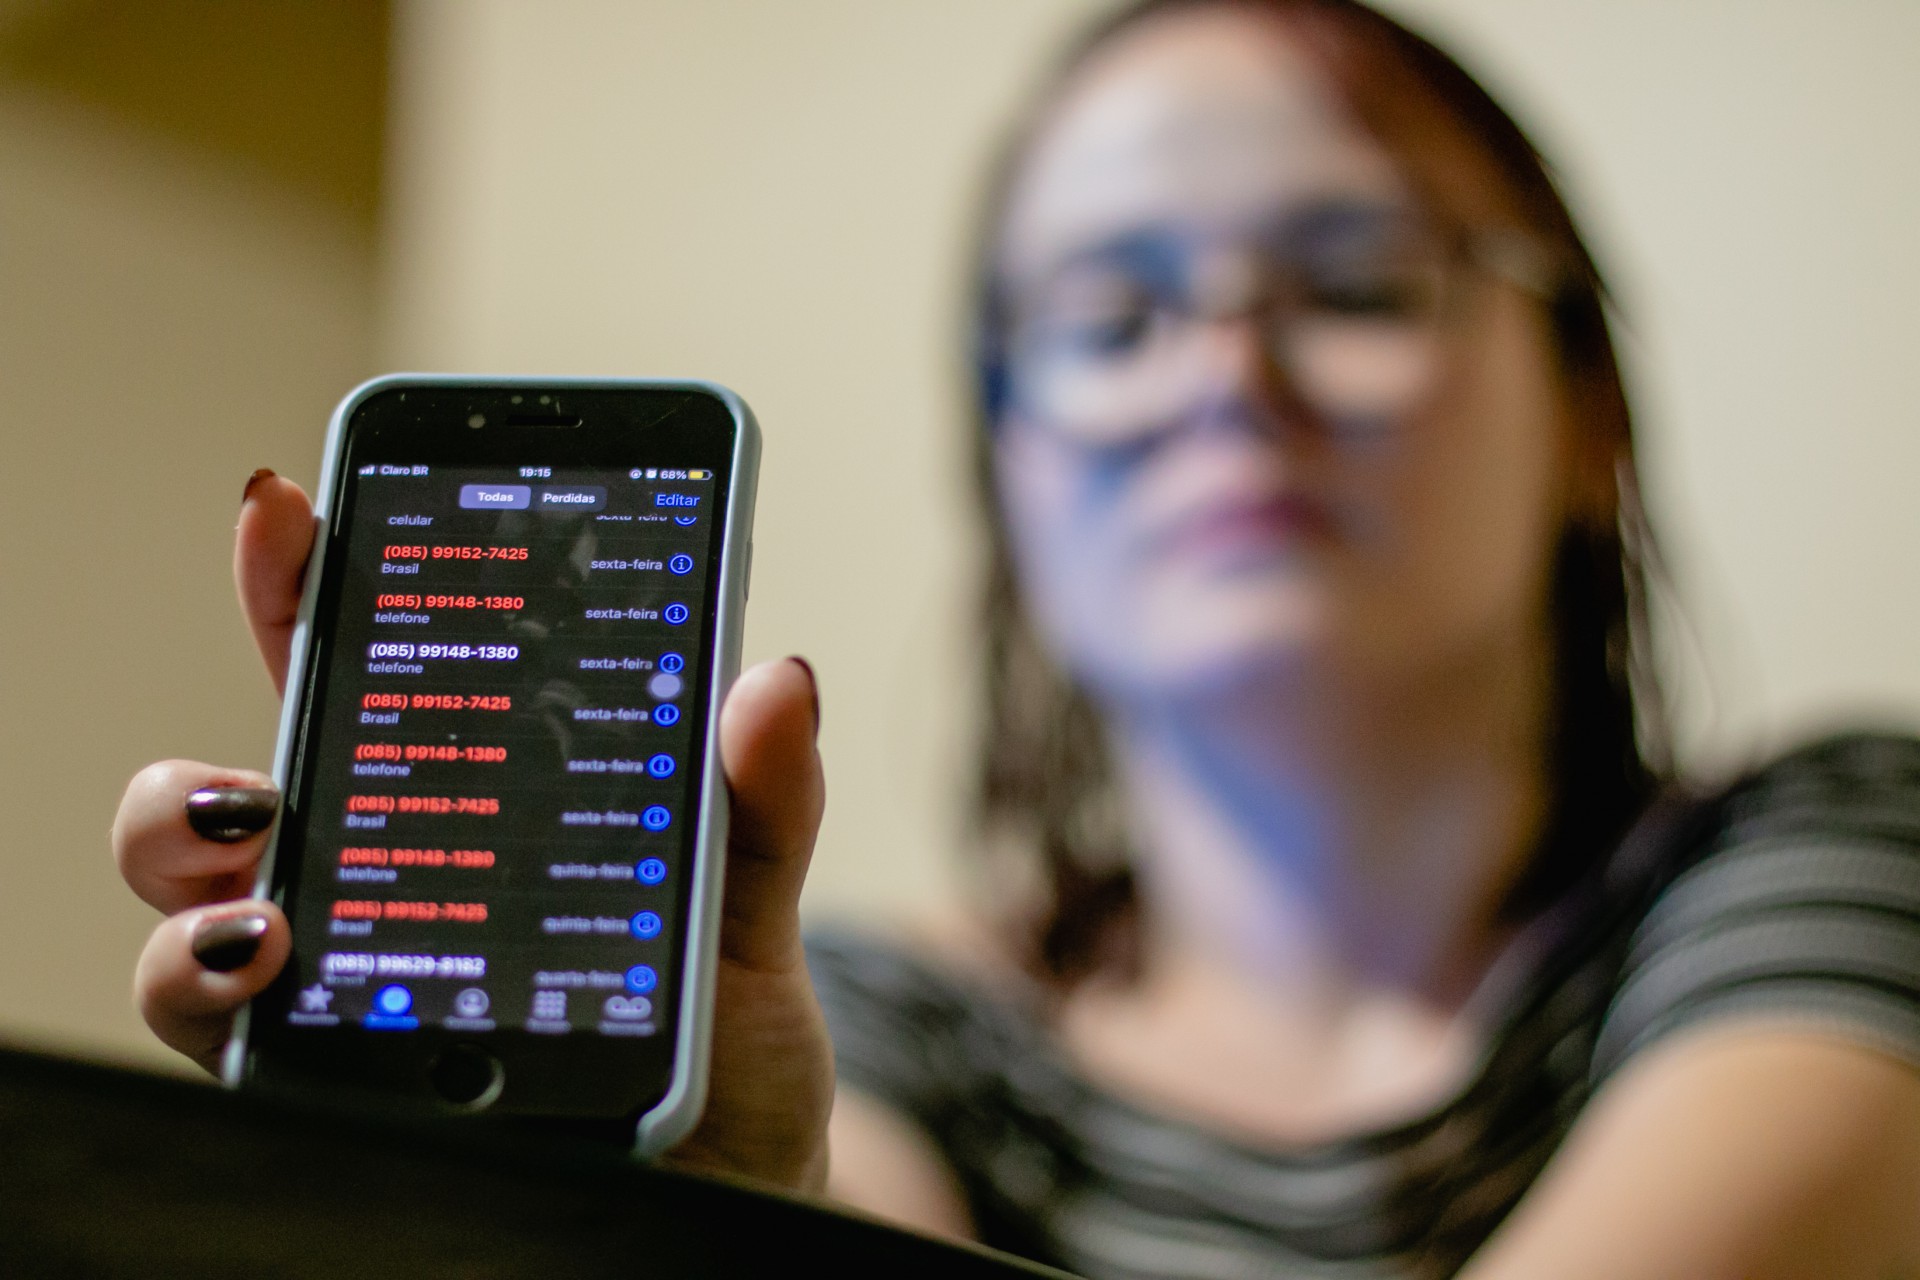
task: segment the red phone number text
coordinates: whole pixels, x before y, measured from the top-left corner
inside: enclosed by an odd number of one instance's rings
[[[361,706],[366,709],[465,710],[511,711],[512,701],[509,695],[367,693],[362,696]]]
[[[390,544],[384,547],[384,559],[388,561],[445,560],[502,560],[523,561],[529,559],[528,547],[460,545]]]
[[[495,866],[496,856],[493,850],[465,849],[448,850],[437,848],[395,848],[354,846],[341,849],[339,866],[405,867],[447,867],[485,869]]]
[[[444,921],[460,923],[482,923],[488,919],[488,906],[484,903],[445,903],[410,901],[342,900],[333,903],[331,916],[336,919],[353,920]]]
[[[347,812],[352,813],[400,813],[457,814],[490,816],[500,813],[500,800],[493,797],[400,796],[386,795],[352,795],[347,798]]]
[[[507,748],[503,746],[458,746],[447,744],[416,744],[362,743],[355,746],[354,759],[358,761],[373,760],[503,762],[507,759]]]
[[[522,596],[475,595],[390,593],[376,596],[376,609],[403,608],[519,610],[524,608],[525,602]]]

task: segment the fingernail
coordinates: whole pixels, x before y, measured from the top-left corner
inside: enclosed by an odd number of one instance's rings
[[[262,481],[274,477],[277,473],[269,468],[261,468],[254,471],[250,476],[243,491],[243,505],[251,496],[256,485]]]
[[[189,794],[185,803],[187,820],[195,832],[207,839],[223,843],[234,843],[265,830],[272,824],[278,808],[279,796],[275,788],[228,786],[203,788]]]
[[[817,741],[821,720],[821,711],[817,676],[815,670],[806,659],[797,655],[790,655],[788,660],[798,666],[805,672],[808,682],[814,725],[814,734]]]
[[[254,959],[269,925],[268,917],[257,913],[246,913],[214,919],[201,924],[195,931],[191,945],[192,953],[201,965],[210,971],[224,973],[243,968]]]

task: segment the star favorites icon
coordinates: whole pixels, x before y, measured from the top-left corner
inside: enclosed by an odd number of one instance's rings
[[[311,986],[300,990],[298,994],[300,1012],[305,1013],[323,1013],[328,1011],[334,993],[321,984],[317,983]]]

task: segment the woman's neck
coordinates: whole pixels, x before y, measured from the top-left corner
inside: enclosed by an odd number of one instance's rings
[[[1501,945],[1498,905],[1543,825],[1547,791],[1544,751],[1548,678],[1543,644],[1530,639],[1503,651],[1486,653],[1389,695],[1354,693],[1352,682],[1276,680],[1219,697],[1124,709],[1116,719],[1116,749],[1138,823],[1150,970],[1215,969],[1303,1008],[1342,1004],[1358,989],[1393,991],[1422,1002],[1454,1007],[1468,995]]]

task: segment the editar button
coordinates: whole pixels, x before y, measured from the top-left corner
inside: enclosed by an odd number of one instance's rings
[[[468,484],[461,486],[459,504],[464,509],[524,510],[530,507],[532,494],[531,486],[523,485],[502,485]]]

